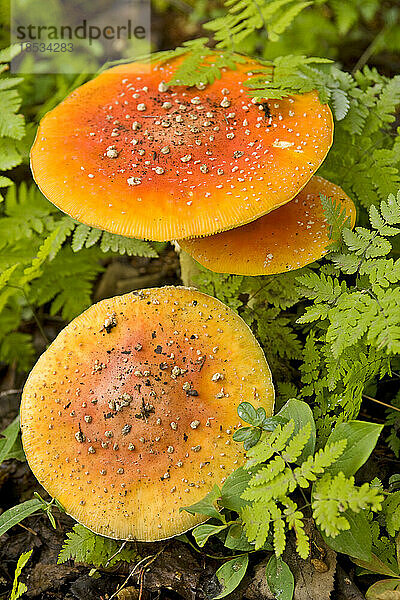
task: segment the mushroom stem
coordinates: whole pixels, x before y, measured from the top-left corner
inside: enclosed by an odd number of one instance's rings
[[[181,279],[184,286],[189,287],[198,287],[196,284],[196,277],[200,272],[200,266],[198,262],[194,260],[191,256],[182,249],[176,241],[175,243],[175,249],[179,257],[180,266],[181,274]]]

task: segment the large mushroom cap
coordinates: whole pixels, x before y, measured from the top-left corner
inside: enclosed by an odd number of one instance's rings
[[[121,235],[158,240],[169,240],[216,233],[251,221],[293,198],[306,183],[324,159],[332,142],[333,123],[329,107],[320,103],[316,92],[255,104],[250,99],[243,85],[251,70],[261,67],[255,60],[239,65],[237,70],[224,71],[222,78],[202,89],[178,86],[168,89],[164,82],[170,79],[180,61],[175,60],[170,63],[148,65],[134,63],[109,69],[76,90],[42,120],[31,154],[31,166],[36,182],[46,197],[62,210],[83,223]]]
[[[30,375],[24,389],[21,410],[22,436],[26,456],[33,473],[48,492],[60,502],[71,516],[95,532],[114,538],[153,541],[179,534],[205,519],[180,512],[179,508],[197,501],[245,461],[242,446],[232,441],[232,434],[238,426],[237,406],[242,401],[255,399],[271,415],[274,395],[270,371],[261,349],[248,327],[234,312],[214,298],[187,288],[165,287],[136,292],[102,301],[88,309],[65,328],[39,360]]]
[[[350,227],[355,225],[356,211],[353,203],[340,187],[318,176],[314,176],[299,194],[293,200],[270,213],[246,225],[228,231],[204,238],[180,240],[179,246],[202,265],[215,272],[245,275],[266,275],[280,273],[300,268],[317,260],[326,254],[329,241],[329,226],[326,221],[320,197],[320,193],[337,201],[350,219]]]

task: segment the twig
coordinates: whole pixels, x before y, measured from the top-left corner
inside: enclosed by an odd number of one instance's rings
[[[146,568],[165,550],[166,546],[165,545],[158,553],[154,555],[150,555],[140,560],[133,568],[128,575],[125,580],[116,592],[110,596],[109,600],[113,600],[117,595],[127,584],[130,578],[132,577],[139,567],[139,566],[148,561],[144,568]]]
[[[126,545],[127,544],[127,540],[125,540],[118,549],[109,559],[105,565],[105,568],[107,568],[112,560],[119,554],[120,554]]]
[[[392,405],[386,403],[382,401],[376,399],[366,395],[364,393],[362,397],[369,400],[393,410],[400,412],[400,408],[398,408]]]
[[[22,528],[26,530],[35,536],[39,535],[35,532],[35,531],[30,528],[26,526],[21,523],[18,523],[18,525]]]
[[[2,391],[0,393],[0,398],[3,397],[5,397],[9,395],[18,394],[22,392],[22,389],[12,389],[8,390]]]

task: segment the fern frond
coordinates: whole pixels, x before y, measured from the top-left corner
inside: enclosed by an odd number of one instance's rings
[[[308,535],[304,532],[304,515],[298,508],[295,502],[291,498],[287,498],[282,501],[285,507],[284,513],[287,523],[289,529],[295,530],[297,551],[301,558],[305,559],[308,557],[310,550],[310,544]]]
[[[245,506],[242,510],[241,515],[243,523],[243,528],[250,543],[254,543],[255,549],[258,550],[265,544],[269,533],[271,518],[270,512],[263,501],[253,503],[251,506]]]
[[[305,447],[311,436],[311,423],[309,422],[302,428],[290,439],[285,448],[282,452],[282,459],[287,463],[295,463],[302,453]]]
[[[340,472],[332,478],[329,474],[326,474],[315,484],[313,492],[313,503],[312,501],[313,514],[317,524],[330,537],[336,537],[342,531],[350,529],[350,525],[344,513],[348,510],[358,513],[367,509],[374,511],[380,511],[383,497],[376,488],[365,484],[358,488],[355,486],[354,477],[346,478],[342,472]]]
[[[96,567],[111,567],[121,561],[130,562],[138,558],[137,551],[130,546],[126,547],[122,544],[114,540],[100,536],[92,532],[80,524],[74,526],[72,531],[68,533],[58,558],[58,564],[64,563],[68,560],[72,559],[78,562],[92,565]]]
[[[349,226],[351,217],[347,216],[345,208],[342,208],[342,204],[338,201],[330,197],[325,196],[324,194],[320,194],[320,198],[326,220],[329,226],[329,237],[331,241],[328,247],[331,251],[340,247],[340,242],[343,228]]]
[[[316,481],[317,475],[321,474],[341,456],[347,444],[347,440],[341,440],[339,441],[328,445],[318,451],[314,456],[310,455],[302,464],[301,466],[295,468],[294,472],[294,476],[300,487],[308,487],[310,481]]]
[[[276,452],[281,452],[294,432],[294,421],[290,420],[284,426],[278,425],[273,432],[269,434],[263,431],[260,441],[257,445],[249,449],[247,454],[249,458],[248,465],[250,467],[266,461]]]

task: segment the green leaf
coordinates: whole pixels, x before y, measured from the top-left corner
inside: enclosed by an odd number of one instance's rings
[[[219,525],[206,524],[202,524],[193,529],[192,533],[199,547],[204,547],[209,538],[210,537],[219,533],[228,527],[228,524],[217,526]]]
[[[24,117],[20,114],[16,114],[20,107],[21,103],[21,99],[17,91],[9,88],[8,90],[0,91],[0,103],[1,107],[0,118],[0,137],[9,137],[20,140],[24,135],[25,131],[24,122]]]
[[[261,436],[262,430],[257,427],[241,427],[234,432],[233,437],[234,441],[239,442],[243,442],[244,449],[247,450],[255,445],[259,440]]]
[[[337,474],[340,470],[348,477],[356,473],[358,470],[366,461],[375,447],[383,426],[378,424],[359,421],[350,421],[346,423],[341,423],[337,425],[329,437],[327,443],[330,444],[346,438],[347,444],[342,454],[333,464],[328,467],[326,471],[332,474]]]
[[[9,509],[0,515],[0,537],[5,534],[8,530],[43,507],[43,502],[35,498],[24,502]]]
[[[12,451],[15,450],[15,446],[18,436],[20,429],[20,421],[18,415],[14,420],[1,434],[5,439],[0,439],[0,464],[5,460],[11,457],[9,456]]]
[[[249,543],[247,539],[246,535],[240,523],[235,523],[230,526],[224,544],[227,548],[238,551],[246,551],[246,552],[254,550],[254,545]],[[267,551],[268,549],[272,550],[272,546],[269,548],[265,548]]]
[[[0,139],[0,170],[8,170],[13,168],[21,163],[22,157],[20,153],[17,149],[14,141],[8,138]]]
[[[221,503],[223,507],[229,510],[232,510],[239,513],[242,507],[248,503],[240,497],[246,488],[252,476],[249,472],[242,467],[240,467],[229,475],[223,485],[221,491]]]
[[[389,592],[397,590],[400,590],[400,579],[385,579],[377,582],[370,586],[367,591],[365,596],[366,600],[380,600],[384,598],[388,600],[398,600],[398,594],[394,595],[387,595],[383,596],[384,592]]]
[[[364,560],[353,558],[353,562],[364,569],[373,573],[382,575],[390,577],[398,577],[400,573],[399,568],[396,573],[389,565],[382,561],[379,557],[372,553],[371,560]]]
[[[239,418],[249,424],[254,425],[257,418],[257,412],[250,402],[243,402],[238,405],[237,411]]]
[[[222,591],[218,595],[213,597],[213,600],[217,600],[226,596],[236,589],[245,575],[248,565],[249,559],[247,554],[233,559],[227,562],[218,569],[216,573],[217,578],[222,587]]]
[[[311,428],[310,437],[304,448],[301,455],[297,461],[299,463],[303,462],[306,458],[314,453],[316,440],[316,428],[315,423],[311,409],[309,405],[303,401],[295,399],[289,399],[279,412],[277,415],[289,419],[293,419],[295,423],[294,434],[295,435],[309,423]]]
[[[0,176],[0,188],[5,187],[7,187],[13,185],[14,183],[12,180],[6,177],[2,176]]]
[[[350,529],[342,532],[334,538],[326,536],[322,530],[321,532],[322,536],[327,544],[335,551],[345,554],[355,558],[367,561],[371,560],[371,556],[372,540],[370,527],[366,516],[362,513],[355,513],[348,510],[343,513],[349,523]]]
[[[294,591],[294,577],[288,565],[280,558],[273,555],[268,562],[266,569],[266,576],[268,585],[271,591],[278,600],[292,600]]]
[[[221,489],[215,484],[213,488],[203,499],[192,505],[183,507],[180,508],[180,511],[184,510],[192,515],[199,514],[205,515],[211,518],[215,518],[224,523],[226,518],[216,509],[217,501],[221,495]]]
[[[254,427],[261,427],[266,431],[272,431],[276,428],[278,424],[284,424],[287,420],[276,415],[272,417],[267,417],[265,409],[262,407],[254,408],[250,402],[243,402],[239,404],[237,411],[240,419],[248,423]],[[242,441],[241,439],[236,441]]]
[[[112,251],[117,252],[122,255],[126,254],[130,256],[157,257],[157,254],[148,242],[132,238],[129,238],[115,234],[112,234],[108,232],[103,232],[100,248],[104,252]]]
[[[0,51],[0,64],[5,63],[11,62],[21,51],[21,45],[19,44],[14,44],[10,46],[1,50]]]
[[[22,570],[27,563],[29,559],[32,554],[33,550],[31,550],[25,553],[24,553],[19,557],[16,568],[14,578],[12,590],[10,600],[17,600],[27,591],[27,587],[25,583],[18,582],[18,579],[21,574]]]

